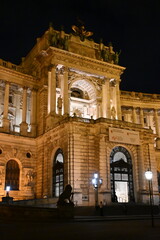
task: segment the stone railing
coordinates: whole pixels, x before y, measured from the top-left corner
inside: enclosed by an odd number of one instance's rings
[[[14,70],[21,73],[29,75],[33,77],[37,77],[37,76],[36,72],[30,72],[27,68],[23,68],[23,67],[12,63],[7,61],[5,61],[2,59],[0,59],[0,66],[13,70]]]
[[[91,124],[104,123],[105,123],[110,127],[114,127],[112,126],[119,128],[132,129],[136,129],[138,130],[142,128],[142,125],[140,124],[133,123],[120,120],[114,120],[106,118],[99,118],[95,120],[94,119],[90,119],[82,118],[74,116],[74,117],[73,117],[70,116],[66,117],[57,123],[56,122],[55,127],[64,123],[69,122],[79,122]],[[152,133],[152,129],[145,128],[145,131],[149,132],[148,131]]]
[[[0,60],[0,66],[1,66],[14,70],[22,73],[26,73],[24,69],[25,68],[23,68],[20,66],[14,64],[10,62],[2,60],[1,58]]]
[[[152,94],[148,93],[134,92],[125,91],[121,91],[121,97],[126,98],[135,99],[139,99],[146,100],[144,99],[149,100],[160,100],[160,94]]]

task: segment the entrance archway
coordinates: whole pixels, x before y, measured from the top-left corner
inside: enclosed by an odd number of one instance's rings
[[[133,176],[132,160],[130,154],[127,149],[121,146],[116,146],[112,151],[110,157],[110,167],[111,181],[112,201],[113,202],[131,202],[135,201],[134,196]]]

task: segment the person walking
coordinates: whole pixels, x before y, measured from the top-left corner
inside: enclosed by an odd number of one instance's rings
[[[103,213],[103,204],[101,200],[100,202],[100,206],[99,204],[100,210],[100,216],[101,216],[105,215]]]

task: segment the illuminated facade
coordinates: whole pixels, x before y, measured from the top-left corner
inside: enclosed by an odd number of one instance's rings
[[[153,173],[153,191],[155,204],[159,203],[158,180],[157,175],[160,171],[160,95],[120,91],[120,78],[125,68],[118,65],[118,55],[111,45],[105,46],[102,41],[98,44],[88,37],[93,35],[82,27],[72,26],[74,34],[67,34],[62,30],[57,32],[51,25],[41,38],[38,38],[34,47],[26,57],[22,59],[22,63],[18,66],[0,59],[0,193],[0,197],[6,196],[5,189],[9,184],[11,188],[10,194],[14,199],[57,198],[67,183],[71,184],[74,192],[74,201],[79,205],[95,205],[95,196],[92,181],[93,174],[97,171],[103,181],[98,192],[99,201],[114,202],[136,202],[145,203],[149,202],[148,185],[144,173],[150,168]]]

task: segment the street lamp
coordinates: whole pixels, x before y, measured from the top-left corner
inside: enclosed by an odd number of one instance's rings
[[[145,173],[145,176],[148,181],[149,185],[149,188],[150,202],[151,213],[152,227],[154,227],[154,223],[153,208],[153,195],[152,182],[153,174],[151,170],[150,172],[149,168]]]
[[[102,183],[102,179],[100,177],[99,179],[99,174],[98,173],[94,173],[94,176],[92,180],[92,184],[94,188],[95,192],[95,205],[96,209],[98,206],[98,189]]]
[[[9,194],[10,190],[10,186],[6,186],[5,191],[6,189],[6,196],[4,197],[2,197],[2,202],[6,204],[9,204],[13,202],[13,197],[10,197]]]
[[[6,197],[9,197],[10,186],[6,186]]]

